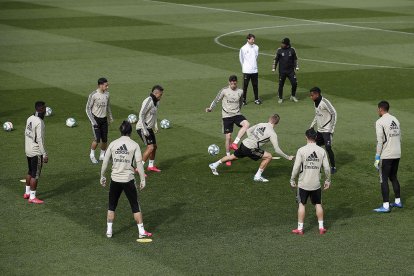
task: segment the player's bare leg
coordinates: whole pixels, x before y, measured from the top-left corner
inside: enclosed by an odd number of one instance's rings
[[[225,134],[225,142],[226,156],[230,156],[231,155],[230,152],[231,148],[232,150],[231,145],[231,137],[232,133],[229,133]],[[227,161],[226,164],[227,166],[231,166],[231,161]]]
[[[209,164],[210,169],[211,169],[213,174],[216,175],[218,175],[217,168],[220,164],[233,161],[239,159],[233,154],[229,155],[227,155],[222,158],[219,160],[213,163]]]
[[[239,130],[236,138],[230,146],[230,149],[237,150],[238,148],[238,144],[239,142],[246,132],[250,125],[248,121],[247,120],[243,120],[240,124],[242,126]]]
[[[99,160],[103,160],[104,158],[105,153],[107,148],[107,142],[102,142],[101,145],[101,150]]]
[[[92,140],[90,155],[91,162],[94,164],[97,164],[98,162],[95,157],[95,151],[97,147],[99,144],[98,142],[94,140],[93,142]]]
[[[148,145],[148,147],[151,147],[151,150],[148,155],[147,159],[149,159],[149,163],[147,169],[147,170],[155,172],[161,172],[161,170],[160,170],[155,166],[154,161],[155,163],[155,158],[157,149],[157,145],[155,144],[151,144],[153,145]],[[145,153],[144,154],[145,156]],[[143,160],[144,162],[144,159]],[[145,160],[146,162],[146,159]]]
[[[317,219],[318,219],[319,226],[319,230],[320,234],[324,234],[326,233],[326,229],[324,227],[323,223],[324,215],[323,208],[321,204],[316,204],[315,206]]]
[[[25,192],[23,198],[25,199],[29,199],[30,195],[30,185],[31,177],[28,173],[28,175],[26,175],[26,181]]]
[[[272,159],[272,155],[268,152],[264,152],[261,163],[257,172],[254,177],[254,181],[261,182],[268,182],[268,180],[262,176],[262,174],[265,169]]]
[[[147,232],[144,228],[142,214],[141,212],[137,212],[133,214],[135,221],[136,221],[139,233],[139,238],[148,238],[152,236],[152,233]]]
[[[40,204],[44,203],[44,202],[36,197],[36,193],[38,181],[36,178],[31,177],[30,180],[30,196],[28,202],[31,203]]]
[[[299,204],[298,211],[298,227],[291,232],[294,234],[303,235],[303,225],[305,217],[305,205],[300,202]]]
[[[113,237],[112,236],[113,231],[112,230],[113,222],[115,218],[115,212],[113,211],[108,210],[107,215],[107,229],[106,236],[109,238]]]

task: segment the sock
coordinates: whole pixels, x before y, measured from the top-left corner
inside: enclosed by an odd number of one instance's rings
[[[299,230],[303,230],[304,223],[302,223],[298,222],[298,228],[297,229]]]
[[[153,167],[154,165],[154,160],[149,160],[148,168],[149,167]]]
[[[108,233],[112,233],[112,227],[113,223],[111,222],[107,222],[107,231]]]
[[[28,199],[32,199],[36,198],[36,191],[31,191],[30,189],[30,198]]]
[[[322,221],[318,221],[319,225],[319,229],[323,229],[324,227],[324,222]]]
[[[218,161],[214,163],[214,165],[216,168],[221,164],[223,163],[221,162],[223,161],[219,160]]]
[[[137,224],[138,229],[139,233],[139,234],[143,235],[145,232],[144,226],[142,222],[141,224]]]
[[[237,136],[236,138],[233,142],[234,144],[238,144],[240,140],[239,136],[238,138]]]
[[[230,152],[226,152],[226,156],[230,156],[231,155]]]
[[[142,161],[143,166],[145,163],[145,161]]]
[[[100,152],[100,156],[102,156],[102,158],[105,154],[105,150],[101,150]]]
[[[95,156],[95,150],[91,149],[90,154],[90,156]]]
[[[396,204],[400,204],[401,203],[401,199],[399,198],[395,198],[395,202]]]
[[[26,191],[25,194],[30,194],[30,186],[24,186],[26,187]]]
[[[389,202],[384,202],[383,205],[384,208],[389,209]]]
[[[255,176],[256,178],[260,178],[264,170],[259,168]]]

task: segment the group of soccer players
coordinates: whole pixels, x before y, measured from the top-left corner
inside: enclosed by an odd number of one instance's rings
[[[320,234],[326,233],[323,222],[323,214],[320,178],[322,168],[326,174],[323,189],[328,189],[331,184],[331,174],[336,173],[335,157],[332,147],[333,135],[337,121],[337,112],[329,100],[322,96],[320,87],[310,88],[310,96],[315,106],[315,115],[310,127],[305,133],[307,144],[299,149],[295,156],[286,154],[279,148],[277,135],[274,129],[281,119],[278,114],[269,115],[267,122],[250,125],[249,121],[241,114],[241,107],[246,104],[246,92],[248,81],[252,80],[254,85],[256,104],[262,104],[257,93],[257,75],[249,77],[246,85],[246,74],[244,74],[244,91],[237,87],[237,76],[233,75],[229,77],[228,86],[222,88],[205,112],[211,112],[221,100],[222,107],[222,120],[226,154],[223,158],[209,165],[213,174],[218,175],[217,169],[223,163],[230,167],[233,161],[246,157],[256,161],[262,160],[253,180],[257,182],[269,182],[262,174],[272,159],[279,159],[261,148],[265,144],[271,141],[276,154],[288,160],[295,160],[292,171],[290,183],[291,187],[297,187],[298,215],[298,227],[291,232],[302,236],[305,213],[305,206],[309,197],[316,210]],[[146,146],[143,156],[138,144],[130,138],[133,126],[127,121],[123,121],[119,128],[121,137],[108,144],[108,124],[113,122],[108,89],[110,84],[106,78],[99,78],[97,89],[90,94],[86,106],[86,112],[91,124],[94,137],[90,150],[90,159],[93,164],[99,163],[95,156],[95,151],[99,144],[101,149],[99,159],[102,163],[100,184],[106,187],[107,181],[105,175],[109,162],[112,161],[112,166],[107,217],[107,237],[112,237],[112,227],[119,198],[123,190],[129,201],[137,226],[140,239],[153,236],[144,229],[142,216],[136,190],[146,186],[144,164],[148,160],[147,171],[162,172],[155,165],[157,121],[157,110],[164,91],[160,85],[154,85],[150,94],[142,103],[136,128],[137,133]],[[399,121],[388,113],[390,107],[388,102],[382,100],[378,105],[378,114],[380,118],[376,123],[377,147],[374,166],[379,170],[383,201],[383,205],[373,211],[384,213],[390,212],[392,207],[399,208],[404,207],[400,198],[400,187],[397,176],[399,162],[401,155],[401,134]],[[26,178],[26,189],[23,197],[30,203],[39,204],[44,203],[36,195],[37,185],[43,163],[48,163],[48,158],[44,141],[45,124],[43,120],[46,112],[46,103],[38,100],[35,104],[35,113],[27,119],[25,131],[25,148],[28,164],[28,172]],[[388,180],[391,180],[395,196],[395,202],[390,204]],[[240,128],[234,141],[231,140],[235,124]],[[254,44],[254,36],[249,35],[247,39],[250,46]],[[135,181],[135,173],[139,173],[140,181],[138,185]],[[293,102],[297,100],[292,89]],[[278,50],[276,57],[284,51]],[[282,43],[291,43],[285,39]]]

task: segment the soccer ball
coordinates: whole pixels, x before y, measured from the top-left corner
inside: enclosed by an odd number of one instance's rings
[[[3,129],[6,131],[12,131],[13,129],[13,124],[10,122],[5,122],[3,125]]]
[[[160,123],[161,128],[166,129],[170,128],[170,121],[166,119],[163,119]]]
[[[209,146],[208,149],[208,153],[213,156],[217,155],[219,152],[219,147],[215,144],[213,144]]]
[[[45,116],[51,116],[52,114],[52,108],[48,107],[46,107],[46,112]]]
[[[137,116],[135,114],[131,114],[129,115],[128,116],[128,122],[132,124],[137,123]]]
[[[73,118],[68,118],[66,121],[66,126],[71,127],[75,127],[77,124],[76,120]]]

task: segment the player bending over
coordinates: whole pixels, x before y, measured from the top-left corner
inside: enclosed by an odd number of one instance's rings
[[[142,159],[144,164],[149,158],[149,163],[147,169],[149,171],[158,172],[162,171],[155,166],[155,157],[157,149],[157,144],[154,129],[156,131],[158,106],[164,91],[163,87],[159,85],[155,85],[152,89],[150,96],[145,99],[142,104],[139,114],[139,119],[136,125],[136,129],[138,134],[146,146],[146,149],[143,155]]]
[[[23,198],[28,200],[29,203],[40,204],[45,203],[36,197],[37,186],[43,163],[48,163],[48,157],[45,148],[44,138],[45,136],[45,125],[43,120],[46,112],[46,107],[45,102],[39,101],[35,103],[35,113],[28,118],[27,120],[25,132],[25,148],[28,164],[28,172],[26,178],[26,190]]]
[[[136,165],[135,171],[140,175],[140,183],[139,187],[141,191],[146,185],[141,153],[140,149],[138,144],[130,138],[132,127],[130,123],[126,121],[123,121],[120,127],[121,137],[113,141],[109,146],[104,158],[101,171],[101,178],[100,182],[102,186],[106,187],[106,179],[105,174],[110,158],[112,161],[112,167],[108,209],[107,216],[107,230],[106,234],[108,238],[111,238],[113,233],[112,228],[116,209],[120,195],[123,190],[130,204],[133,215],[138,227],[139,234],[139,238],[151,237],[152,234],[144,230],[142,214],[140,210],[135,182],[133,162],[135,161]]]
[[[310,197],[312,204],[315,205],[317,218],[319,223],[319,232],[321,235],[326,233],[323,222],[323,209],[321,203],[321,197],[320,172],[323,166],[326,179],[324,185],[324,191],[330,187],[330,171],[329,162],[325,150],[316,144],[317,134],[314,129],[308,129],[305,133],[307,145],[300,148],[297,152],[290,182],[291,187],[295,188],[297,186],[295,180],[299,172],[297,199],[299,204],[298,211],[298,227],[291,232],[295,234],[303,235],[303,229],[305,214],[305,207],[308,197]]]
[[[276,153],[289,160],[293,160],[295,156],[288,156],[281,150],[278,144],[277,133],[273,130],[280,120],[279,114],[273,114],[267,123],[260,123],[251,127],[247,131],[247,137],[242,142],[239,148],[232,155],[224,157],[216,162],[209,165],[214,175],[218,175],[217,167],[224,162],[236,160],[240,158],[248,157],[255,161],[262,159],[261,163],[258,170],[253,179],[258,182],[268,182],[268,180],[261,175],[272,159],[271,153],[267,152],[260,148],[260,147],[270,141],[274,148]]]
[[[237,76],[233,75],[229,77],[229,86],[223,88],[220,91],[212,102],[210,107],[206,108],[206,112],[211,112],[220,100],[222,103],[222,109],[223,131],[225,135],[225,143],[226,155],[230,157],[230,150],[238,150],[238,144],[240,140],[246,132],[249,127],[249,123],[245,117],[241,113],[241,108],[243,104],[243,91],[237,88]],[[233,130],[234,124],[241,128],[240,129],[235,140],[231,144],[231,137]],[[231,162],[229,159],[226,163],[227,166],[231,166]]]

